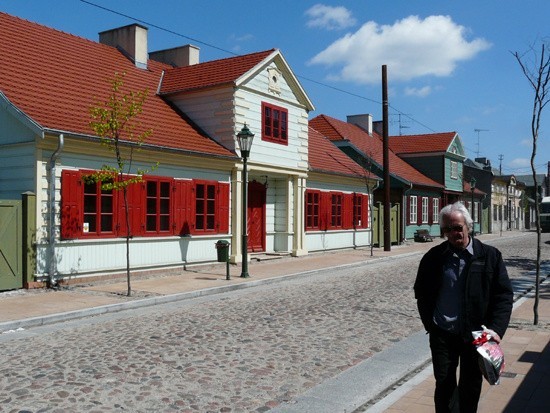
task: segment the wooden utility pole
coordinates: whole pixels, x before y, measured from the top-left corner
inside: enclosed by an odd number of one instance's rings
[[[390,190],[390,176],[389,153],[388,115],[388,104],[387,81],[387,65],[382,65],[382,89],[383,111],[383,164],[384,174],[383,173],[384,184],[384,251],[391,251],[391,213]]]

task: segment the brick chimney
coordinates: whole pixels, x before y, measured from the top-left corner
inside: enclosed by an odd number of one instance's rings
[[[149,55],[149,59],[168,64],[174,67],[180,67],[193,65],[199,63],[199,48],[193,45],[188,44],[183,46],[152,52]]]
[[[370,135],[372,136],[373,132],[373,119],[371,114],[361,114],[357,115],[347,115],[347,122],[358,126],[364,130]]]
[[[138,68],[146,69],[147,67],[148,52],[147,47],[147,39],[148,29],[142,25],[136,24],[132,24],[130,25],[105,31],[99,33],[99,41],[100,43],[115,47],[122,51]]]

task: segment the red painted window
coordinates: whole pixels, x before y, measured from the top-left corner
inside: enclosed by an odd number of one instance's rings
[[[305,194],[305,227],[306,231],[347,229],[368,227],[368,196],[363,194],[345,194],[338,192],[324,192],[308,189]]]
[[[112,235],[114,232],[114,198],[112,190],[102,190],[102,182],[96,183],[84,183],[83,192],[84,201],[83,232],[86,234],[101,236],[102,235]]]
[[[165,180],[152,177],[146,177],[146,232],[156,234],[169,234],[172,228],[171,221],[171,201],[172,189],[170,180]]]
[[[216,222],[215,218],[216,212],[216,183],[197,183],[195,187],[195,230],[198,232],[214,232],[216,228]]]
[[[332,229],[342,228],[342,218],[343,194],[333,193],[331,196],[330,224],[329,228]]]
[[[227,233],[229,229],[229,184],[211,181],[175,180],[171,178],[147,176],[142,182],[131,184],[127,187],[128,217],[131,236],[179,235],[209,233]],[[62,174],[61,185],[61,237],[67,239],[127,236],[126,217],[123,198],[123,190],[102,190],[100,183],[85,183],[82,177],[93,172],[64,170]]]
[[[305,225],[307,230],[320,230],[320,191],[316,191],[306,190],[306,221]]]
[[[262,140],[287,145],[288,143],[288,111],[287,109],[262,102]]]
[[[353,201],[354,201],[353,222],[353,226],[356,228],[368,228],[369,224],[369,214],[368,216],[369,208],[369,200],[368,195],[364,194],[354,194]]]

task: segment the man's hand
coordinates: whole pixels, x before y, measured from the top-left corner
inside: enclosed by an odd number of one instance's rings
[[[482,325],[483,330],[486,334],[490,336],[490,338],[496,342],[496,343],[500,343],[501,341],[501,339],[499,335],[493,330],[487,328],[486,326]]]

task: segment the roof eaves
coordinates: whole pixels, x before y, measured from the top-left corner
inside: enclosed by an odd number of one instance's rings
[[[44,138],[44,128],[16,106],[14,105],[2,91],[0,91],[0,105],[10,114],[20,121],[24,125],[29,128],[32,132]]]

